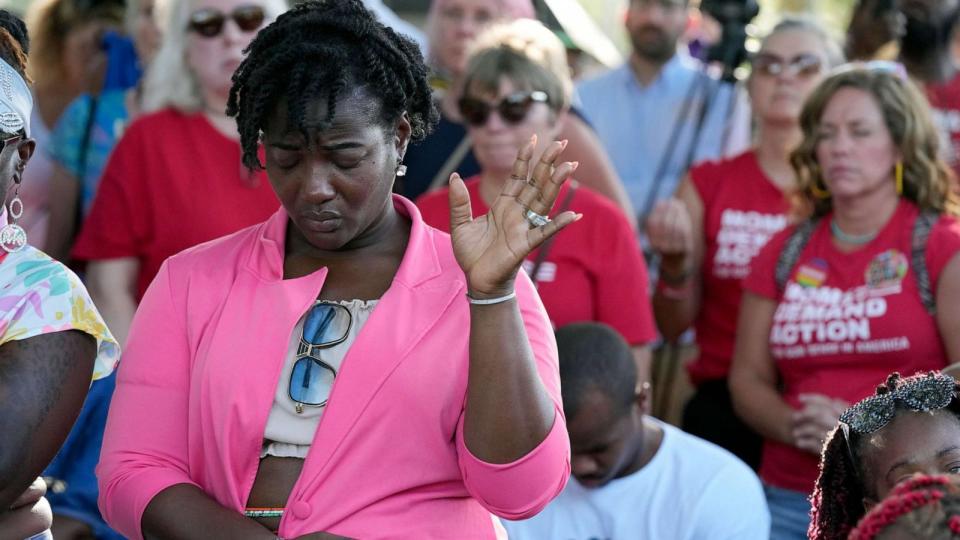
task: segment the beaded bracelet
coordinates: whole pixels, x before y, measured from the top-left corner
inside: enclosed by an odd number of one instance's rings
[[[507,295],[499,297],[487,299],[477,299],[470,296],[469,293],[466,295],[469,303],[475,305],[490,305],[502,303],[510,300],[516,297],[515,291]]]
[[[661,280],[657,282],[656,291],[663,297],[671,300],[680,301],[688,299],[692,296],[693,288],[692,283],[688,281],[687,283],[679,286],[673,286]]]
[[[247,508],[244,512],[244,516],[251,518],[277,518],[282,517],[285,508]]]

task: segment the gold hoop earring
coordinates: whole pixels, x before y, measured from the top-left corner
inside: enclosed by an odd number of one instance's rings
[[[895,181],[896,191],[898,196],[903,194],[904,184],[904,179],[903,162],[898,161],[895,166]]]
[[[822,188],[818,185],[818,180],[814,179],[810,186],[810,190],[813,195],[817,198],[823,200],[830,198],[831,194],[828,189]]]

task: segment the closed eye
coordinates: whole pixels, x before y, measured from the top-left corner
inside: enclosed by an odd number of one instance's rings
[[[299,148],[291,146],[272,145],[270,149],[270,157],[272,162],[282,169],[290,169],[296,166],[300,161],[300,156],[301,152]]]

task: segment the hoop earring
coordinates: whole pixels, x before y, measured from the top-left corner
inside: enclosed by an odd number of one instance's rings
[[[19,219],[23,213],[23,204],[18,194],[19,188],[18,184],[13,198],[8,205],[8,211],[12,222],[4,225],[0,230],[0,248],[9,253],[19,252],[27,245],[27,235],[24,229],[17,224]]]
[[[831,194],[828,189],[822,188],[819,185],[818,180],[814,179],[810,186],[810,190],[813,195],[818,199],[824,200],[830,198]]]
[[[904,178],[903,163],[900,161],[898,161],[895,166],[895,181],[896,191],[898,196],[903,194],[904,184]]]

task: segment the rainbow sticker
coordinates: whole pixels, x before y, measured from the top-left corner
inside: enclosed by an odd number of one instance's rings
[[[905,254],[895,249],[892,249],[876,255],[867,266],[865,273],[865,282],[868,287],[875,289],[883,289],[899,286],[906,274],[909,267],[908,260]]]
[[[814,288],[818,287],[824,283],[827,277],[828,266],[826,261],[819,258],[815,258],[800,266],[797,271],[794,278],[795,282],[804,287]]]

